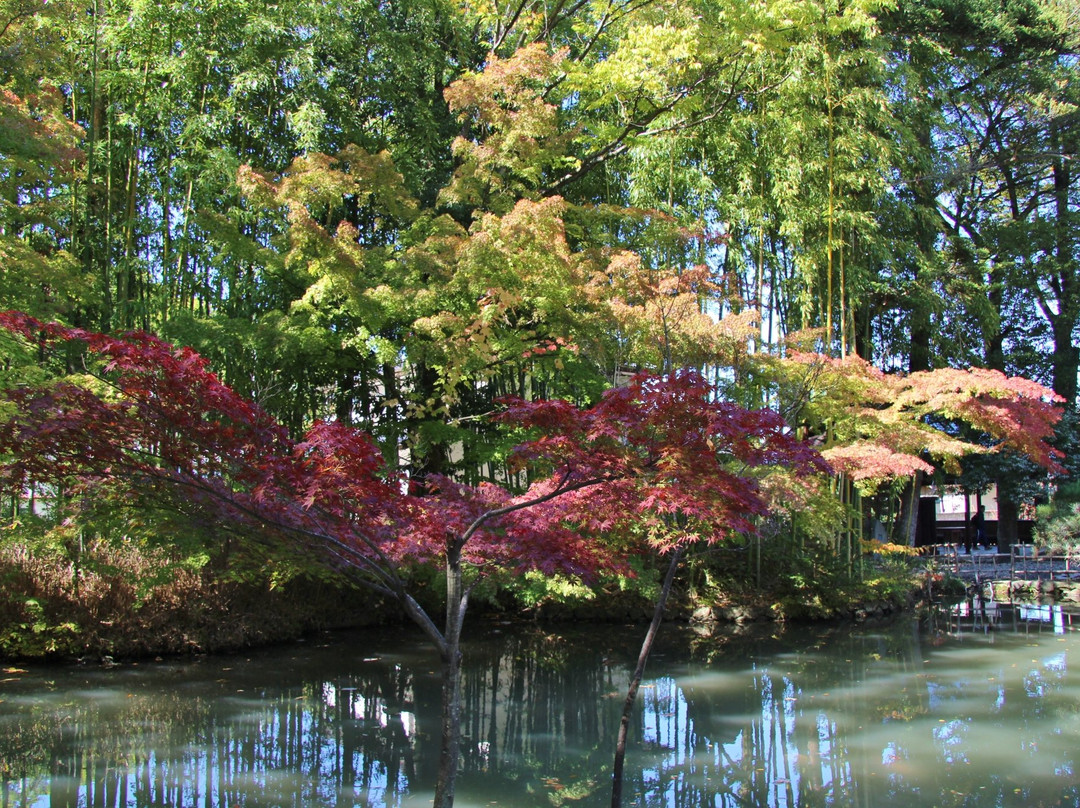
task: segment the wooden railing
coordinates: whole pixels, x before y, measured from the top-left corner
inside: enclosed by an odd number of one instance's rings
[[[1040,549],[1031,544],[1021,543],[1012,545],[1009,552],[982,552],[966,553],[963,543],[944,543],[918,548],[921,555],[935,558],[958,574],[972,569],[978,579],[1003,578],[1006,571],[1010,580],[1029,579],[1065,580],[1080,576],[1080,547],[1074,547],[1064,552],[1052,552]]]

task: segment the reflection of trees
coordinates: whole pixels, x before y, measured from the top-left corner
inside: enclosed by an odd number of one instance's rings
[[[5,711],[0,751],[5,805],[21,805],[45,793],[56,806],[189,805],[240,805],[266,802],[333,806],[345,799],[399,805],[407,792],[433,782],[437,755],[438,677],[427,670],[431,660],[406,655],[391,659],[339,660],[323,667],[317,663],[275,684],[273,670],[223,668],[220,675],[159,696],[160,684],[144,686],[155,695],[123,694],[105,672],[98,675],[105,684],[87,701]],[[555,635],[529,629],[471,646],[465,680],[464,773],[476,775],[470,788],[504,798],[506,784],[536,790],[547,804],[607,783],[596,776],[609,764],[611,738],[617,723],[617,704],[603,696],[621,686],[626,671],[615,674],[605,661],[611,649],[594,641],[587,647]]]
[[[746,659],[772,659],[781,646],[773,637],[743,638],[737,643],[727,643],[725,656],[706,654],[702,685],[694,675],[679,687],[674,680],[658,680],[650,695],[646,695],[642,719],[642,738],[655,750],[667,750],[663,756],[651,755],[655,765],[634,765],[642,773],[638,788],[642,804],[688,806],[810,806],[846,803],[856,781],[845,730],[821,710],[803,707],[804,691],[830,691],[842,698],[846,683],[853,692],[861,666],[851,666],[852,658],[873,659],[892,652],[880,637],[870,641],[871,651],[864,647],[850,648],[852,638],[826,630],[811,645],[829,644],[837,653],[826,655],[810,654],[785,658],[775,669],[769,664],[746,669]]]
[[[467,778],[462,787],[482,801],[505,801],[505,784],[539,794],[541,803],[558,805],[565,800],[575,800],[596,790],[606,793],[610,786],[608,775],[618,722],[620,690],[626,686],[627,670],[610,665],[610,658],[628,659],[623,638],[616,637],[598,642],[595,634],[575,640],[572,636],[530,631],[475,649],[468,657],[469,676],[464,689],[464,773],[484,775]],[[635,632],[625,632],[632,645]]]
[[[636,784],[638,804],[690,808],[701,806],[799,806],[852,805],[895,806],[1003,806],[1080,804],[1080,774],[1076,749],[1080,726],[1075,705],[1076,679],[1069,684],[1065,654],[1031,660],[1030,632],[977,639],[997,646],[991,655],[952,656],[961,641],[935,631],[927,648],[919,634],[866,629],[829,635],[827,654],[778,655],[768,641],[725,647],[726,656],[704,656],[705,664],[677,679],[659,679],[645,696],[639,729],[641,748],[632,768],[641,774]],[[999,669],[987,670],[987,659],[1004,659]],[[1017,661],[1034,663],[1028,671],[1011,664]]]
[[[167,795],[163,789],[152,791],[148,785],[149,761],[143,742],[146,737],[170,738],[174,747],[182,746],[175,734],[191,724],[203,707],[200,701],[159,694],[152,697],[128,697],[121,709],[77,698],[51,706],[34,704],[3,717],[0,727],[0,755],[4,806],[31,804],[37,796],[48,794],[50,806],[68,807],[117,805],[121,794],[144,796],[141,804],[156,798],[163,805]],[[174,762],[155,757],[154,764],[158,769],[169,767]],[[135,776],[141,764],[144,776]],[[182,802],[183,794],[170,794],[175,797]]]
[[[113,688],[65,703],[32,706],[2,717],[0,737],[4,807],[27,804],[46,793],[52,806],[207,805],[238,805],[272,798],[282,790],[293,795],[287,801],[302,804],[336,804],[339,787],[359,782],[364,789],[395,791],[411,778],[411,741],[406,732],[408,679],[412,674],[383,669],[355,682],[308,682],[294,689],[259,693],[257,702],[244,696],[231,703],[154,688],[151,695],[126,694]]]
[[[660,650],[635,717],[626,789],[636,804],[679,808],[763,806],[810,808],[831,805],[909,806],[1078,804],[1076,683],[1063,650],[1032,663],[1031,635],[984,631],[960,640],[945,630],[922,636],[901,630],[813,631],[793,654],[772,637],[689,642],[674,631]],[[176,680],[141,681],[128,670],[99,674],[84,692],[76,688],[50,704],[42,691],[0,703],[1,808],[49,800],[55,806],[203,806],[404,804],[433,782],[438,753],[439,680],[429,651],[413,654],[399,638],[383,642],[396,656],[374,659],[343,653],[343,647],[310,650],[290,663],[283,654],[214,669],[214,663],[175,667]],[[461,798],[474,804],[596,806],[605,801],[621,696],[636,632],[619,630],[549,633],[515,626],[512,631],[468,646],[465,666]],[[949,651],[976,642],[994,646],[1010,663],[988,671],[984,655],[959,667]],[[988,725],[1007,760],[1042,768],[990,771],[979,765]]]
[[[691,687],[679,688],[673,679],[660,679],[645,699],[642,727],[647,749],[666,752],[662,757],[653,756],[653,766],[643,762],[633,767],[641,775],[636,787],[642,805],[703,806],[812,806],[844,803],[854,780],[843,736],[836,724],[824,716],[803,713],[797,706],[798,691],[791,679],[762,671],[743,681],[736,691],[717,694]]]
[[[0,723],[0,806],[7,808],[20,802],[27,803],[46,790],[45,768],[43,764],[48,759],[52,741],[60,732],[60,723],[57,715],[50,711],[31,709],[22,714],[4,718]]]

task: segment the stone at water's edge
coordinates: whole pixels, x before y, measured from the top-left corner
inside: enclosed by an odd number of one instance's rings
[[[1034,598],[1039,597],[1048,598],[1058,601],[1067,601],[1073,603],[1080,603],[1080,582],[1074,581],[1030,580],[998,580],[986,583],[987,588],[995,600],[1008,601],[1014,598]]]

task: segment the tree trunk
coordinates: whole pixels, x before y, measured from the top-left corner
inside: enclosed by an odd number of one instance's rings
[[[637,694],[642,680],[646,664],[661,623],[676,571],[682,556],[682,549],[675,549],[673,553],[648,631],[641,647],[636,668],[630,683],[624,704],[617,738],[612,777],[612,791],[611,804],[612,808],[621,808],[624,763],[629,726],[632,716]]]
[[[900,511],[894,531],[896,536],[896,543],[914,548],[917,534],[920,493],[923,477],[923,472],[916,472],[902,490],[900,497]]]
[[[410,440],[410,478],[417,481],[422,481],[430,475],[439,475],[448,474],[450,470],[450,449],[443,441],[434,439],[424,431],[425,424],[434,417],[427,411],[420,414],[408,417],[407,429]],[[414,388],[412,393],[414,400],[421,403],[421,410],[426,409],[426,402],[440,400],[438,371],[427,364],[417,362],[413,382]]]
[[[442,695],[441,742],[438,774],[433,804],[434,808],[452,808],[454,802],[456,778],[459,763],[460,749],[461,696],[460,687],[461,657],[459,637],[450,642],[448,637],[447,651],[442,660]]]
[[[1054,338],[1053,367],[1053,383],[1055,392],[1065,399],[1067,407],[1076,407],[1078,392],[1078,372],[1080,368],[1080,350],[1074,342],[1072,336],[1080,316],[1080,273],[1076,245],[1076,227],[1077,215],[1074,204],[1070,205],[1070,194],[1073,178],[1070,160],[1058,156],[1053,163],[1054,194],[1056,211],[1055,230],[1055,255],[1058,295],[1058,317],[1052,321]],[[1054,152],[1061,154],[1064,147],[1060,127],[1055,125],[1052,132]]]
[[[445,643],[442,649],[442,685],[443,693],[439,769],[433,803],[434,808],[452,808],[455,796],[456,777],[459,765],[460,750],[461,694],[460,680],[461,666],[461,652],[460,641],[463,622],[467,606],[468,593],[464,586],[461,559],[461,548],[455,543],[448,548],[446,573],[447,591]]]
[[[912,269],[913,287],[908,297],[910,338],[908,361],[908,372],[931,370],[932,319],[931,314],[933,294],[931,279],[931,268],[936,261],[935,248],[939,227],[936,213],[938,192],[937,184],[931,178],[934,172],[926,172],[912,182],[914,228],[912,235],[915,246]],[[932,153],[932,140],[930,122],[924,117],[916,124],[916,133],[919,155],[925,156]],[[917,172],[924,163],[921,159],[916,167]]]
[[[1004,283],[998,276],[999,272],[991,271],[989,288],[987,297],[994,317],[984,324],[984,359],[987,368],[1004,372],[1006,368],[1005,345],[1005,334],[1002,324],[1009,320],[1004,313],[1005,308],[1004,293]]]
[[[97,275],[100,283],[101,301],[97,327],[105,333],[112,328],[112,295],[107,252],[99,255],[98,245],[105,217],[103,210],[103,191],[98,182],[98,147],[105,124],[106,107],[99,81],[101,9],[96,1],[91,9],[94,25],[90,71],[89,123],[87,137],[87,151],[84,230],[83,245],[86,277]],[[106,161],[105,173],[110,170]]]
[[[1018,540],[1018,508],[1016,503],[1002,494],[1002,486],[998,484],[998,502],[997,539],[998,551],[1002,553],[1008,552],[1013,544]]]
[[[1067,407],[1076,407],[1078,391],[1078,372],[1080,372],[1080,349],[1072,342],[1072,334],[1075,324],[1062,316],[1053,322],[1054,350],[1052,356],[1053,390],[1065,400]]]
[[[855,354],[871,363],[875,360],[872,336],[873,316],[869,300],[862,300],[857,305],[853,304],[853,316],[854,320],[853,335]]]

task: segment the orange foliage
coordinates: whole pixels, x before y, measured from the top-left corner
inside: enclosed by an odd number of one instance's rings
[[[861,442],[843,446],[836,446],[826,449],[822,453],[834,470],[844,473],[856,481],[869,480],[883,480],[913,476],[917,472],[931,473],[934,469],[930,464],[913,455],[893,451],[879,444]]]
[[[708,309],[708,302],[717,300],[719,291],[706,266],[698,266],[680,271],[645,268],[640,255],[621,250],[612,256],[605,272],[598,274],[591,284],[594,298],[605,307],[626,338],[633,363],[643,367],[663,368],[669,362],[677,366],[709,364],[736,365],[745,353],[748,340],[757,336],[761,317],[756,310],[747,310],[738,314],[729,314],[721,319]]]
[[[557,106],[544,99],[544,88],[558,73],[566,52],[549,53],[541,42],[518,49],[506,59],[490,53],[483,71],[464,75],[444,91],[446,100],[467,131],[452,142],[452,150],[459,163],[451,182],[441,193],[441,202],[483,207],[502,213],[515,197],[527,196],[540,185],[547,171],[567,163],[569,134],[559,134]]]
[[[1061,416],[1060,399],[1051,390],[1035,382],[988,369],[942,369],[906,374],[882,372],[857,356],[836,359],[813,353],[794,351],[784,360],[790,379],[803,386],[806,402],[796,419],[826,433],[824,455],[834,467],[860,481],[878,481],[905,477],[934,470],[922,456],[927,455],[957,471],[957,459],[965,454],[988,450],[940,427],[959,421],[990,436],[997,444],[1023,454],[1052,472],[1060,471],[1059,454],[1048,443]]]

